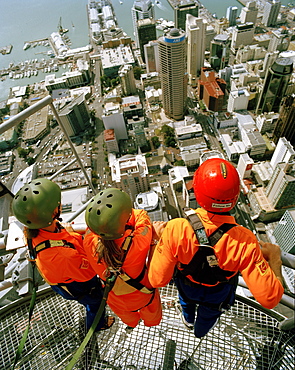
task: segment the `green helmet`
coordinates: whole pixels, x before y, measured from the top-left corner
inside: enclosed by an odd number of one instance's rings
[[[56,207],[61,204],[61,190],[57,184],[45,178],[40,178],[32,181],[23,186],[16,194],[12,202],[12,209],[15,216],[19,221],[30,229],[36,229],[48,227],[53,221],[53,213]]]
[[[95,233],[99,235],[106,240],[112,240],[117,239],[123,236],[125,231],[125,226],[132,212],[132,203],[128,194],[116,188],[110,188],[99,192],[91,201],[87,207],[85,213],[85,219],[88,227]]]

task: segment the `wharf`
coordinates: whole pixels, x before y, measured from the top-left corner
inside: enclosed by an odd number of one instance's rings
[[[0,48],[0,53],[3,55],[10,54],[13,46],[11,45],[7,45],[9,46],[1,47]]]

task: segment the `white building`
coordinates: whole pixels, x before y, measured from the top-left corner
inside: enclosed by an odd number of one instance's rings
[[[198,18],[188,14],[186,16],[186,24],[187,46],[187,69],[189,76],[189,82],[192,86],[196,86],[197,82],[197,78],[200,74],[201,70],[204,65],[205,49],[205,34],[207,23],[207,21],[202,18]]]
[[[281,138],[280,138],[277,144],[277,146],[274,152],[270,162],[272,168],[275,169],[278,164],[282,162],[287,163],[295,159],[295,151],[293,147],[290,142],[286,140],[287,139],[283,137]]]
[[[248,89],[238,89],[240,90],[231,91],[229,95],[227,110],[230,112],[232,112],[240,110],[244,110],[248,108],[248,105],[250,94],[247,90]]]
[[[253,159],[246,153],[241,153],[243,154],[240,154],[238,163],[237,168],[237,170],[239,174],[241,179],[247,178],[251,177],[251,174],[254,163]]]

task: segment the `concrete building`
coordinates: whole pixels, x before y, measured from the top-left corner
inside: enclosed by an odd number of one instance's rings
[[[150,18],[150,19],[154,19],[154,6],[151,0],[135,0],[133,6],[132,5],[131,11],[135,40],[137,48],[140,48],[140,44],[138,36],[138,20]]]
[[[268,51],[271,52],[279,51],[280,52],[287,51],[289,47],[291,40],[292,35],[289,32],[287,28],[283,27],[282,28],[276,29],[271,31],[271,37],[268,48]]]
[[[249,1],[245,4],[247,5],[241,9],[240,18],[240,22],[243,24],[250,22],[251,22],[255,25],[257,20],[258,10],[257,5],[256,7],[256,2],[252,0],[253,1]]]
[[[117,141],[122,140],[126,140],[128,137],[125,121],[123,113],[123,110],[119,102],[107,102],[105,105],[104,109],[104,113],[102,116],[103,123],[106,130],[110,129],[114,129]]]
[[[294,255],[295,253],[295,210],[287,210],[282,217],[273,231],[273,236],[274,236],[277,243],[284,252],[290,253]]]
[[[249,45],[253,43],[254,32],[255,30],[254,25],[252,22],[248,22],[248,23],[235,26],[232,33],[232,37],[231,48],[233,52],[241,46]]]
[[[101,61],[103,73],[107,76],[112,77],[117,75],[120,67],[126,64],[135,65],[135,60],[131,49],[129,45],[120,44],[120,45],[113,48],[105,48],[101,50]]]
[[[229,8],[228,6],[226,13],[226,17],[228,21],[228,26],[230,27],[235,26],[237,22],[237,18],[238,8],[235,6],[230,6]]]
[[[275,209],[294,208],[295,206],[295,161],[291,161],[287,163],[278,163],[274,170],[273,174],[265,190],[266,195],[272,204]]]
[[[256,110],[256,115],[265,112],[278,112],[281,104],[282,99],[284,98],[287,87],[293,71],[293,64],[291,59],[287,58],[278,58],[268,70],[266,75],[262,89],[259,98]]]
[[[201,18],[197,18],[187,13],[186,24],[187,46],[187,68],[189,80],[190,84],[195,87],[197,84],[197,78],[200,74],[201,70],[204,65],[205,49],[205,34],[207,22]]]
[[[175,28],[180,29],[184,31],[186,30],[187,15],[191,15],[195,17],[198,17],[199,11],[198,12],[199,7],[197,1],[193,0],[180,0],[178,4],[174,5],[174,16]]]
[[[295,151],[293,147],[289,141],[284,137],[281,137],[278,142],[270,162],[271,167],[272,167],[274,171],[275,169],[279,163],[287,163],[295,160]]]
[[[198,87],[199,99],[203,100],[205,104],[209,110],[218,112],[222,110],[223,105],[224,101],[224,95],[226,86],[226,82],[222,79],[215,76],[215,71],[210,68],[202,68],[200,79],[198,81]]]
[[[275,127],[278,120],[279,115],[280,114],[271,112],[269,113],[265,113],[260,115],[256,117],[256,125],[258,129],[261,134],[265,134],[266,132],[273,133]]]
[[[240,154],[238,163],[237,168],[237,170],[239,174],[241,179],[248,178],[252,177],[251,176],[251,174],[254,163],[253,159],[246,153],[241,153],[243,154]]]
[[[114,129],[109,129],[104,131],[104,141],[106,145],[107,152],[110,153],[117,153],[119,152],[119,148],[118,143],[116,139],[115,133]]]
[[[62,122],[67,132],[70,137],[79,135],[85,131],[90,125],[90,118],[88,108],[86,104],[84,95],[82,93],[81,95],[72,100],[69,104],[64,107],[59,111],[59,115]]]
[[[281,4],[280,0],[270,0],[265,2],[263,13],[262,22],[265,26],[269,27],[274,26],[272,27],[276,26],[279,13],[280,12]]]
[[[120,78],[123,94],[124,95],[126,96],[136,94],[137,91],[135,79],[132,65],[127,64],[120,67],[119,70],[118,74]]]
[[[147,73],[158,72],[160,71],[159,56],[158,46],[158,42],[156,41],[151,41],[144,45],[144,54],[146,66]]]
[[[247,89],[238,89],[240,90],[231,91],[229,95],[228,102],[227,111],[232,112],[240,110],[246,110],[248,107],[248,105],[250,94]]]
[[[163,99],[163,108],[167,117],[177,120],[183,119],[184,114],[185,102],[187,95],[186,59],[186,51],[187,47],[186,40],[186,36],[184,32],[174,28],[158,39],[159,47],[159,52],[161,73],[160,74]]]
[[[123,190],[130,195],[131,199],[135,201],[137,194],[145,192],[149,190],[148,169],[146,161],[145,156],[139,154],[137,155],[126,155],[120,158],[116,158],[115,154],[109,154],[109,165],[111,170],[111,174],[113,183],[115,183],[117,187]]]

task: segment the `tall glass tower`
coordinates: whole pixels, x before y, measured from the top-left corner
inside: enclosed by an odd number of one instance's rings
[[[131,9],[131,12],[133,24],[134,33],[136,45],[139,49],[140,45],[138,35],[138,26],[137,21],[142,19],[146,19],[149,18],[154,19],[154,6],[151,0],[135,0],[133,5]]]
[[[293,69],[293,61],[289,58],[278,58],[269,69],[267,73],[265,78],[263,87],[259,97],[259,100],[257,105],[256,114],[260,114],[266,112],[279,112],[279,110],[282,99],[285,95],[286,89],[288,85]]]

